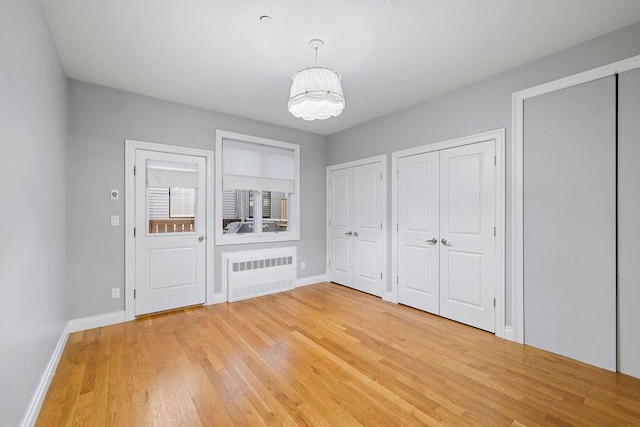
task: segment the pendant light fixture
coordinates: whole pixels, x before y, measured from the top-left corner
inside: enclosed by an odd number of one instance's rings
[[[338,116],[345,107],[345,101],[341,83],[341,77],[337,72],[331,69],[317,66],[317,58],[318,50],[325,45],[321,39],[312,39],[309,43],[310,47],[315,50],[316,58],[316,66],[305,68],[295,73],[292,78],[293,82],[291,88],[288,109],[293,116],[307,120],[323,120],[333,116]]]

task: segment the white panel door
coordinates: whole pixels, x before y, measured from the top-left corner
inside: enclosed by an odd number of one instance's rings
[[[495,145],[494,140],[440,151],[440,315],[491,332],[495,332],[495,309],[494,305],[496,274],[494,225],[495,227],[495,167],[494,163]]]
[[[439,152],[431,152],[398,159],[398,175],[397,179],[398,195],[398,302],[416,308],[435,314],[439,314],[439,295],[440,291],[439,272]]]
[[[206,160],[202,157],[163,153],[136,149],[135,206],[136,229],[135,246],[135,315],[141,315],[186,306],[205,303],[205,244]],[[164,177],[167,187],[148,188],[147,171],[148,161],[160,161],[167,165],[168,171]],[[181,165],[193,171],[194,164],[197,169],[197,188],[180,188],[171,184],[172,180],[179,179]]]
[[[384,244],[382,225],[385,207],[383,203],[382,168],[382,163],[374,163],[353,168],[353,233],[351,237],[353,244],[354,273],[353,288],[378,296],[382,296],[383,287],[380,263],[383,262]]]
[[[349,168],[332,171],[329,177],[329,250],[330,255],[329,280],[347,286],[353,286],[353,219],[352,210],[353,202],[352,198],[353,184],[352,170]]]

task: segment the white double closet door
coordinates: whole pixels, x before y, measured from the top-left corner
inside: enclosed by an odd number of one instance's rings
[[[494,163],[495,140],[399,158],[397,163],[398,209],[398,260],[398,301],[403,304],[489,331],[495,332],[496,243],[495,238],[495,190],[496,168]]]
[[[383,228],[385,213],[384,190],[384,162],[376,162],[353,167],[328,169],[328,262],[329,280],[377,296],[382,296],[385,258],[385,241]]]

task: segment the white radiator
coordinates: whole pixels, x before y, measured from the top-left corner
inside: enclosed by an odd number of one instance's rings
[[[296,247],[232,252],[222,253],[223,277],[226,281],[227,291],[227,298],[230,302],[290,290],[294,288],[297,275],[296,264]]]

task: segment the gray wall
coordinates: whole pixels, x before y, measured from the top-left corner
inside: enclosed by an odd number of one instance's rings
[[[0,285],[2,289],[0,309],[0,425],[19,426],[68,319],[68,310],[65,274],[65,232],[66,210],[65,173],[65,146],[67,131],[67,104],[66,79],[40,3],[36,0],[2,2],[0,9],[0,173],[2,205],[0,212]]]
[[[618,115],[619,130],[618,139],[618,286],[618,301],[619,363],[618,367],[620,371],[640,378],[640,342],[638,328],[640,324],[640,255],[640,193],[640,120],[640,69],[624,72],[619,76]]]
[[[533,62],[459,89],[406,109],[379,118],[333,135],[328,138],[328,161],[329,165],[392,152],[499,128],[506,128],[506,160],[511,156],[511,95],[515,92],[622,59],[640,54],[640,23],[635,24]],[[512,323],[510,302],[512,293],[510,247],[511,164],[507,162],[507,201],[507,260],[506,292],[507,296],[506,319],[508,325]],[[391,195],[391,180],[388,179],[388,194]],[[387,214],[391,222],[391,202]],[[391,164],[389,160],[388,167],[390,176]],[[391,231],[387,237],[391,243]]]
[[[68,274],[71,297],[71,318],[80,318],[124,309],[123,299],[111,299],[111,287],[124,287],[124,227],[110,227],[110,215],[119,215],[124,219],[124,172],[125,139],[214,150],[215,130],[219,129],[294,143],[301,145],[301,241],[216,247],[214,255],[214,282],[217,290],[221,286],[221,252],[296,245],[298,249],[298,261],[306,261],[306,270],[297,272],[299,278],[325,274],[325,193],[324,178],[327,154],[325,137],[255,121],[76,81],[69,80],[69,105],[70,110],[67,187],[68,191]],[[110,200],[108,190],[112,189],[121,189],[121,198],[117,201]]]

